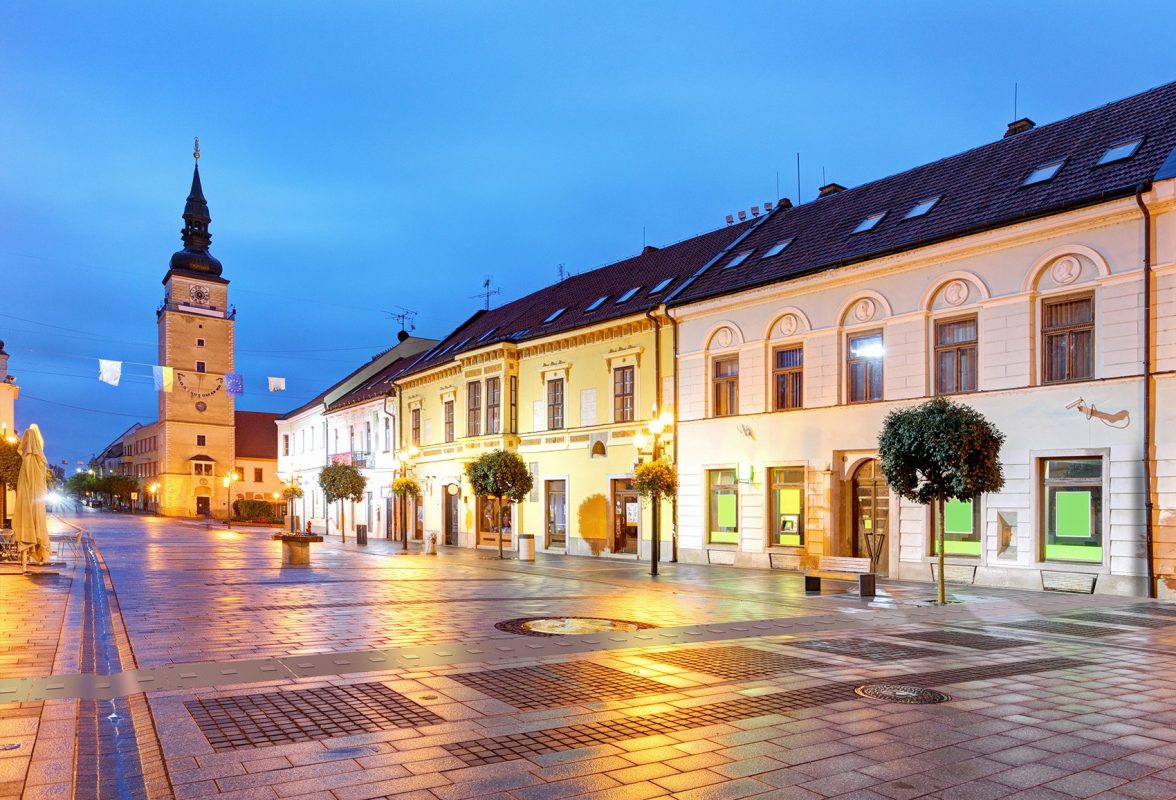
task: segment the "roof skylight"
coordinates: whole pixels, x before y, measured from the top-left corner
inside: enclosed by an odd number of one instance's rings
[[[490,329],[484,333],[478,338],[477,342],[480,343],[484,341],[490,337],[498,329],[497,326]]]
[[[919,201],[913,206],[903,219],[909,219],[923,216],[929,213],[937,204],[940,200],[942,196],[936,196]]]
[[[779,254],[789,247],[793,241],[792,237],[779,241],[770,247],[761,258],[762,259],[770,258]]]
[[[1046,182],[1052,180],[1065,163],[1065,159],[1061,159],[1038,167],[1031,172],[1025,179],[1022,186],[1028,186]]]
[[[667,288],[674,279],[672,276],[664,279],[658,283],[650,290],[649,294],[651,295],[659,293]]]
[[[460,350],[470,341],[470,337],[465,338],[461,342],[454,346],[454,351]]]
[[[860,222],[858,226],[851,232],[855,234],[858,233],[867,232],[875,228],[882,220],[886,216],[888,212],[882,212],[868,216]]]
[[[1142,142],[1142,137],[1117,144],[1108,148],[1100,158],[1096,165],[1099,166],[1119,161],[1130,159],[1135,154]]]
[[[521,329],[510,334],[508,338],[512,340],[517,341],[526,335],[529,331],[529,329]]]
[[[752,253],[754,249],[748,249],[739,253],[725,265],[724,269],[735,267],[747,260],[747,259]]]
[[[630,289],[621,294],[614,302],[616,304],[620,304],[628,301],[636,294],[640,287],[638,286]]]
[[[553,322],[567,310],[566,307],[562,307],[551,313],[544,321],[544,325]]]
[[[587,312],[595,311],[606,301],[608,296],[606,295],[598,298],[591,303],[585,310]]]

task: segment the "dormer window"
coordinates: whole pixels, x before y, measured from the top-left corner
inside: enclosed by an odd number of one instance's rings
[[[1053,179],[1065,163],[1065,159],[1056,161],[1045,164],[1034,169],[1025,179],[1022,186],[1029,186],[1047,182]]]
[[[761,260],[769,258],[778,255],[790,246],[793,242],[793,238],[788,238],[779,241],[773,245],[761,256]]]
[[[868,216],[860,222],[858,226],[851,232],[854,234],[867,232],[875,228],[882,220],[888,212],[882,212]]]
[[[937,196],[917,202],[903,218],[910,219],[920,217],[929,213],[937,204],[940,200],[942,196]]]
[[[735,267],[741,264],[749,258],[753,251],[753,249],[748,249],[739,253],[725,265],[724,269]]]
[[[1110,147],[1106,150],[1095,165],[1099,166],[1129,159],[1133,157],[1142,143],[1142,137],[1117,144]]]

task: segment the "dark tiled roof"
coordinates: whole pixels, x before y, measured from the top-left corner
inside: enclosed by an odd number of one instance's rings
[[[450,361],[456,354],[508,340],[520,342],[647,311],[663,303],[673,290],[719,254],[751,226],[753,222],[743,222],[716,230],[661,248],[648,248],[640,254],[613,264],[576,275],[497,308],[475,315],[401,373],[412,374]],[[623,303],[615,302],[633,287],[639,289]],[[600,297],[608,298],[592,312],[585,310]],[[656,294],[649,293],[667,278],[672,281]],[[561,309],[565,310],[549,322],[545,322]]]
[[[236,457],[241,458],[252,458],[277,459],[277,435],[276,422],[281,415],[272,413],[244,411],[237,410],[235,414],[235,427]]]
[[[279,419],[289,419],[313,407],[321,406],[328,395],[351,379],[358,373],[366,368],[376,359],[389,351],[385,350],[377,354],[367,361],[349,372],[345,376],[333,383],[310,400],[297,408],[280,415]]]
[[[398,358],[376,373],[367,380],[329,404],[326,408],[327,413],[335,411],[376,398],[387,395],[391,392],[393,381],[410,365],[416,360],[416,353],[412,357]]]
[[[738,291],[895,252],[1131,194],[1140,183],[1151,180],[1176,148],[1176,82],[856,188],[838,192],[788,210],[779,210],[764,220],[734,251],[755,250],[740,266],[724,269],[729,257],[718,262],[674,296],[672,306]],[[1109,146],[1142,136],[1144,141],[1131,159],[1102,166],[1095,165]],[[1061,159],[1066,162],[1051,181],[1031,186],[1021,185],[1032,169]],[[918,202],[937,196],[941,198],[929,214],[911,219],[903,218]],[[869,232],[852,234],[864,218],[884,211],[887,215]],[[791,245],[776,257],[762,258],[773,243],[793,237]]]

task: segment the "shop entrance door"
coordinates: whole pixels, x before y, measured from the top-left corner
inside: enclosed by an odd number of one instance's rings
[[[617,553],[634,554],[638,553],[638,544],[640,515],[640,501],[631,479],[614,479],[612,483],[613,505],[613,533],[612,552]]]
[[[206,517],[210,516],[210,498],[206,496],[198,496],[196,499],[196,515]]]
[[[887,568],[886,539],[889,529],[889,490],[878,461],[870,460],[860,465],[855,472],[852,481],[852,523],[853,527],[852,552],[853,557],[871,557],[871,547],[878,560],[874,564],[874,570],[885,575]]]
[[[566,480],[550,480],[545,482],[545,487],[547,502],[546,512],[547,548],[566,548],[567,519],[566,514]]]
[[[447,488],[444,504],[444,545],[457,546],[459,541],[460,496],[458,492],[450,493]]]

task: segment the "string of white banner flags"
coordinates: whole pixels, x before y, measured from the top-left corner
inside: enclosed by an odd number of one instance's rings
[[[124,363],[137,364],[151,367],[155,391],[171,394],[177,386],[194,397],[209,397],[218,393],[223,389],[229,396],[242,396],[245,391],[245,377],[239,373],[214,374],[216,373],[178,371],[172,367],[98,358],[98,381],[114,386],[119,386],[121,380]],[[284,391],[286,387],[286,377],[267,376],[267,385],[270,392]],[[211,386],[205,386],[205,379],[215,378]]]

